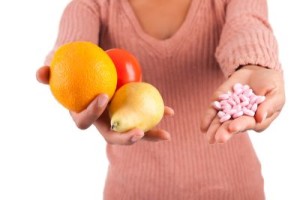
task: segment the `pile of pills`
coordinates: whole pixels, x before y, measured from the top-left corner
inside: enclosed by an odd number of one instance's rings
[[[233,87],[233,92],[229,91],[226,93],[220,95],[219,97],[219,101],[215,101],[213,102],[213,106],[218,112],[217,114],[220,119],[221,124],[222,123],[230,119],[234,119],[244,115],[250,116],[254,116],[258,106],[261,103],[265,100],[265,96],[261,96],[255,95],[253,91],[249,86],[250,85],[243,85],[239,83],[236,83]]]

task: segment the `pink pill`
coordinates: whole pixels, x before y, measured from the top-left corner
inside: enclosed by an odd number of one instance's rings
[[[228,100],[222,100],[218,102],[222,103],[221,104],[221,105],[228,102],[226,101]]]
[[[224,116],[220,118],[220,123],[222,123],[230,119],[231,117],[231,115],[227,114],[224,115]]]
[[[240,83],[236,83],[236,85],[235,83],[233,87],[234,91],[238,89],[242,89],[243,87],[244,86]]]
[[[229,104],[233,106],[237,104],[232,98],[230,98],[227,100]]]
[[[244,91],[243,94],[244,95],[249,98],[253,93],[253,90],[252,89],[248,89]]]
[[[239,97],[242,102],[247,101],[249,101],[249,98],[246,96],[242,94],[240,94]]]
[[[237,94],[233,93],[232,98],[238,105],[240,103],[240,99]]]
[[[244,107],[248,105],[249,105],[249,101],[244,101],[239,104],[243,107]]]
[[[234,92],[234,94],[238,95],[243,93],[244,90],[241,88],[240,89],[236,89]]]
[[[243,85],[243,89],[244,91],[249,89],[251,87],[248,85]]]
[[[226,112],[226,113],[230,115],[233,115],[238,112],[236,109],[231,109]]]
[[[265,96],[257,96],[250,87],[249,85],[243,85],[239,83],[235,83],[233,87],[233,92],[229,91],[219,96],[219,101],[216,101],[212,103],[214,108],[218,111],[217,115],[220,119],[221,123],[226,121],[232,118],[237,118],[243,115],[251,116],[253,117],[254,116],[259,104],[263,102],[265,100]]]
[[[255,112],[256,112],[257,108],[258,108],[258,104],[255,103],[255,105],[254,103],[250,109]]]
[[[229,104],[223,104],[222,106],[221,104],[221,109],[224,110],[231,109],[233,107]]]
[[[228,101],[226,100],[221,100],[220,103],[221,105],[228,104]]]
[[[212,104],[213,107],[217,110],[221,110],[221,106],[220,102],[216,101],[215,100]]]
[[[239,104],[236,105],[232,108],[238,110],[236,111],[241,111],[242,110],[242,106]]]
[[[226,113],[222,111],[219,111],[217,114],[219,118],[221,118],[226,115]]]
[[[256,104],[257,103],[258,104],[262,103],[265,99],[267,97],[263,96],[257,96]]]
[[[232,116],[234,119],[239,117],[243,115],[244,114],[243,111],[239,111],[232,115]]]
[[[231,96],[229,94],[225,93],[223,95],[222,93],[219,97],[220,100],[226,100]]]
[[[254,95],[251,95],[250,98],[250,104],[252,104],[256,103],[258,96]]]
[[[243,113],[246,115],[250,116],[254,116],[255,114],[255,112],[244,107],[243,109]]]
[[[233,87],[233,89],[234,93],[238,95],[239,94],[241,94],[244,90],[243,89],[243,85],[239,83],[236,83]]]
[[[221,110],[226,113],[229,113],[231,109],[232,108],[228,108]]]
[[[251,109],[253,105],[250,103],[246,106],[245,105],[246,108],[251,110]]]

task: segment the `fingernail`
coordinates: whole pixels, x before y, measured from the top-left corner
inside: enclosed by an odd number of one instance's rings
[[[103,107],[107,102],[108,100],[108,96],[104,94],[103,94],[99,96],[98,101],[98,105],[99,107]]]
[[[165,141],[170,141],[171,140],[171,136],[169,135],[166,136],[162,139]]]
[[[131,138],[131,142],[134,143],[141,139],[143,136],[139,135],[136,135]]]

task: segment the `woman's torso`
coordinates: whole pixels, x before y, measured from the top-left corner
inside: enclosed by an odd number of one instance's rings
[[[141,63],[144,81],[148,82],[156,86],[162,94],[166,105],[173,107],[176,113],[173,118],[163,120],[160,126],[169,131],[172,136],[171,142],[161,142],[155,143],[142,141],[130,146],[123,146],[107,145],[107,155],[110,163],[104,195],[105,199],[110,200],[120,199],[129,200],[141,199],[157,200],[206,199],[213,200],[254,199],[258,200],[264,198],[260,165],[247,134],[239,134],[226,144],[218,145],[209,145],[200,130],[200,122],[201,116],[209,104],[210,96],[214,91],[225,79],[214,57],[215,50],[218,44],[225,16],[225,3],[221,0],[193,0],[181,9],[184,17],[178,19],[174,26],[167,27],[163,30],[153,29],[138,18],[138,5],[133,9],[134,1],[130,4],[127,0],[108,0],[101,3],[101,24],[99,45],[105,49],[116,47],[127,49],[135,55]]]

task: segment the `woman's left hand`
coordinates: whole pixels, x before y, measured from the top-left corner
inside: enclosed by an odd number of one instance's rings
[[[213,96],[212,101],[218,100],[219,95],[232,90],[233,85],[236,83],[246,84],[250,86],[256,95],[262,95],[266,97],[265,101],[259,105],[254,117],[247,116],[243,116],[220,123],[219,118],[217,115],[217,111],[211,105],[207,110],[201,121],[201,131],[206,134],[208,141],[212,144],[216,142],[223,143],[229,140],[234,135],[249,130],[253,130],[257,132],[260,132],[266,129],[279,114],[282,109],[285,102],[285,96],[283,75],[282,72],[254,65],[247,65],[234,72],[217,90]]]

